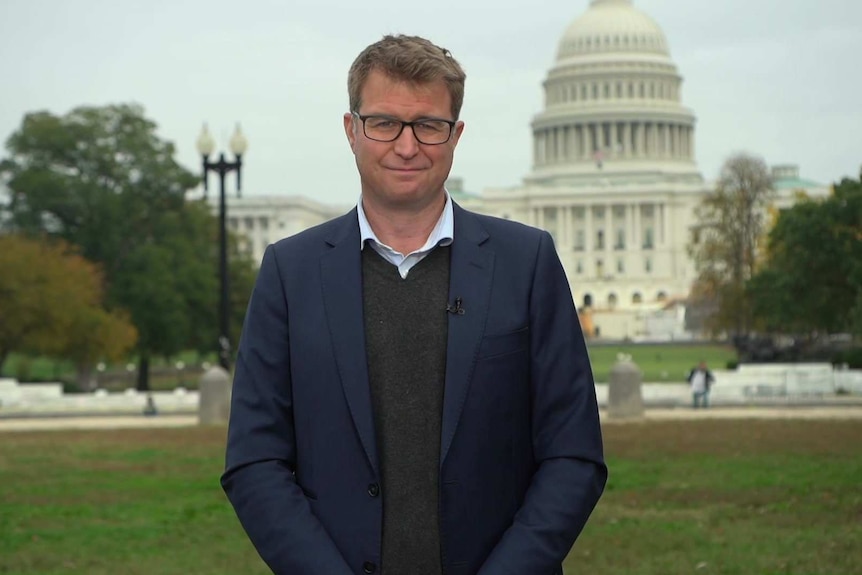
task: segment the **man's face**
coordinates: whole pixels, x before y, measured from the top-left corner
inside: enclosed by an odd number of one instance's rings
[[[464,126],[462,121],[457,122],[448,141],[442,144],[432,145],[419,143],[410,127],[405,127],[397,139],[391,142],[381,142],[369,139],[364,134],[361,120],[348,112],[344,117],[344,128],[359,171],[364,202],[369,202],[379,209],[422,209],[443,197],[443,187],[452,165],[454,151]],[[443,80],[415,85],[395,80],[375,69],[369,75],[361,91],[361,109],[356,112],[362,115],[382,115],[404,121],[413,121],[421,119],[438,119],[451,120],[451,98]]]

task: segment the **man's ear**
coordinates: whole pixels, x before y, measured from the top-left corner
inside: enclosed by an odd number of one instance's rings
[[[465,127],[465,123],[459,119],[454,127],[452,138],[453,146],[457,146],[458,143]]]
[[[347,137],[351,149],[355,154],[356,132],[356,125],[353,114],[349,113],[344,113],[343,120],[345,133]]]

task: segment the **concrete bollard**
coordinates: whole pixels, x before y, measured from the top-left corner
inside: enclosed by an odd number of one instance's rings
[[[644,417],[644,405],[641,388],[642,380],[642,373],[635,363],[631,361],[630,357],[622,357],[612,368],[609,375],[608,416],[615,419],[638,419]]]
[[[199,425],[219,425],[228,423],[230,409],[231,381],[229,373],[220,366],[214,366],[204,373],[199,382]]]

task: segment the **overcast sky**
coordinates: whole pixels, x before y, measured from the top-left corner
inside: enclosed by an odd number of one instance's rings
[[[558,43],[567,26],[588,8],[589,0],[445,0],[418,2],[319,0],[0,0],[0,138],[5,142],[27,112],[41,110],[62,114],[77,106],[135,102],[158,124],[160,136],[176,143],[180,162],[197,171],[196,137],[206,120],[223,150],[238,120],[250,142],[243,174],[244,192],[257,195],[305,195],[322,201],[349,204],[358,197],[358,177],[343,133],[341,115],[347,108],[346,73],[357,53],[385,33],[420,34],[451,50],[468,74],[462,119],[467,123],[451,175],[463,177],[468,191],[517,186],[532,166],[530,121],[542,108],[542,82],[554,61]],[[699,167],[706,178],[714,179],[724,158],[738,150],[761,154],[769,164],[797,163],[805,177],[824,183],[859,174],[862,153],[862,2],[847,0],[634,0],[635,6],[652,16],[666,32],[673,58],[684,78],[683,101],[698,117],[696,140]]]

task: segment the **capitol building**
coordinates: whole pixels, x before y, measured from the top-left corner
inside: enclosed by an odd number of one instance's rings
[[[446,185],[454,200],[467,209],[522,222],[552,233],[588,337],[608,339],[659,340],[689,339],[698,336],[685,326],[685,302],[696,273],[687,245],[696,239],[694,209],[713,186],[703,178],[696,163],[696,115],[681,99],[682,77],[671,56],[666,37],[658,24],[629,0],[592,0],[588,9],[569,25],[558,44],[556,56],[544,82],[544,108],[532,118],[532,168],[518,187],[483,190],[479,195],[466,193],[460,180],[452,177]],[[253,196],[229,200],[228,221],[233,230],[245,236],[247,251],[259,261],[267,244],[346,212],[347,206],[332,206],[299,196]],[[800,178],[796,166],[772,167],[777,207],[788,206],[799,191],[815,197],[829,194],[828,188]]]

